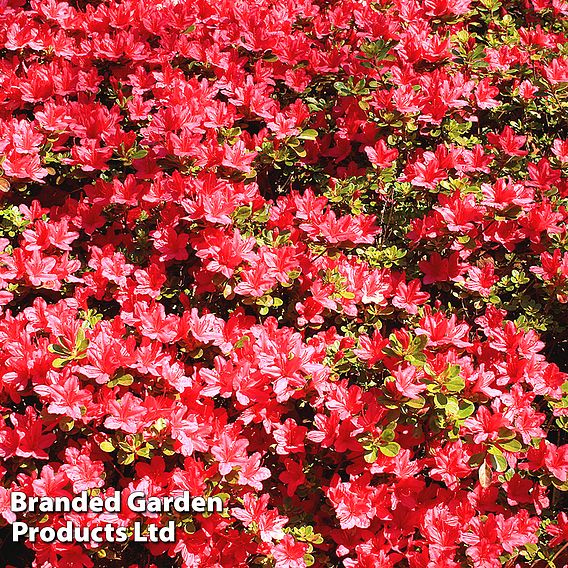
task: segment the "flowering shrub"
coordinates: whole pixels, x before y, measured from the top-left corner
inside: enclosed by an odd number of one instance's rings
[[[385,0],[173,1],[0,0],[0,371],[0,509],[6,562],[45,567],[274,567],[417,568],[559,566],[566,562],[568,466],[567,310],[568,298],[568,51],[565,0]],[[36,496],[74,496],[85,490],[104,496],[142,491],[153,496],[190,494],[222,497],[226,510],[210,514],[141,514],[15,513],[9,507],[13,490]],[[134,520],[163,524],[175,520],[176,543],[10,543],[9,528],[17,518],[38,526],[97,526],[109,521],[130,531]]]

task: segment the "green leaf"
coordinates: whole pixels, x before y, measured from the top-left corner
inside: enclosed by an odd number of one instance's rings
[[[382,454],[388,457],[393,457],[397,455],[401,449],[399,444],[395,442],[391,442],[387,444],[379,446],[379,450],[380,450]]]
[[[99,444],[100,449],[105,452],[109,453],[114,451],[115,450],[115,446],[113,444],[110,440],[105,440]]]
[[[518,452],[522,450],[522,445],[518,440],[514,439],[513,439],[506,442],[502,443],[499,442],[499,446],[504,450],[511,452]]]
[[[381,440],[385,441],[386,442],[391,442],[394,440],[395,436],[395,432],[391,429],[387,429],[382,432],[380,436]]]
[[[425,364],[426,360],[426,355],[423,353],[418,353],[414,354],[406,355],[405,358],[406,360],[415,366],[420,367],[421,367]]]
[[[419,409],[423,408],[426,402],[424,398],[420,396],[415,399],[411,399],[411,400],[405,402],[404,405],[414,409]]]
[[[65,367],[70,361],[70,359],[57,358],[52,362],[52,366],[57,369],[59,369]]]
[[[132,153],[130,157],[131,159],[132,160],[141,159],[147,156],[149,150],[142,148]]]
[[[119,453],[118,458],[118,460],[119,464],[124,465],[128,465],[134,462],[134,454],[132,453],[128,454],[124,453]]]
[[[515,438],[516,434],[515,432],[506,428],[500,428],[498,432],[500,442],[504,441],[505,440],[510,440],[514,438]]]
[[[477,467],[481,465],[485,458],[485,452],[480,452],[482,453],[478,453],[471,456],[468,462],[469,466],[473,468]]]
[[[244,335],[236,341],[234,345],[234,349],[238,349],[243,347],[245,343],[250,341],[250,337],[248,335]]]
[[[160,417],[154,422],[153,427],[157,432],[161,432],[163,430],[167,427],[167,422],[164,418]]]
[[[447,405],[448,401],[448,399],[445,395],[441,393],[437,393],[434,398],[434,403],[437,408],[443,408]]]
[[[508,464],[506,459],[502,453],[497,453],[491,454],[489,456],[491,463],[497,472],[504,472],[508,468]]]
[[[150,456],[151,449],[150,447],[146,445],[139,449],[138,449],[136,453],[140,456],[145,458],[149,458]]]
[[[455,392],[461,392],[465,387],[465,381],[460,377],[453,379],[445,384],[446,389],[450,392],[454,393]]]
[[[87,349],[90,341],[86,339],[85,335],[85,331],[83,327],[79,327],[76,338],[75,345],[75,352],[79,353]]]
[[[125,374],[115,379],[117,383],[118,384],[124,386],[129,386],[133,384],[134,380],[133,376],[129,374]]]
[[[249,218],[252,213],[252,206],[250,205],[240,206],[233,214],[233,217],[238,220],[244,220]]]
[[[65,347],[59,344],[50,344],[48,347],[48,351],[55,354],[63,356],[68,356],[70,355],[70,351]]]
[[[428,342],[428,338],[425,334],[420,334],[415,336],[411,343],[411,346],[414,347],[414,352],[422,351],[426,346]]]
[[[531,543],[527,543],[523,546],[525,546],[526,552],[529,559],[532,559],[537,553],[539,549],[538,545],[536,544]]]
[[[466,400],[462,400],[459,404],[459,409],[457,415],[458,419],[464,419],[472,415],[475,409],[475,405],[471,402]]]
[[[76,345],[78,345],[82,343],[85,339],[85,331],[83,327],[79,327],[77,331],[76,341]]]
[[[456,398],[454,397],[448,397],[448,400],[445,409],[446,416],[451,417],[455,417],[458,415],[459,409],[458,402]]]
[[[376,447],[371,447],[369,451],[367,451],[364,455],[364,460],[368,463],[374,463],[376,460],[378,456],[378,452]]]
[[[302,133],[298,135],[298,138],[302,140],[314,140],[317,138],[318,134],[317,130],[311,129],[307,129],[302,132]]]

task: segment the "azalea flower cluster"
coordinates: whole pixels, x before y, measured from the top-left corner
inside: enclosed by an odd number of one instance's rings
[[[176,526],[176,543],[27,542],[7,563],[24,558],[31,567],[210,567],[481,568],[561,565],[567,561],[568,419],[568,177],[568,50],[565,0],[220,0],[163,0],[157,4],[140,0],[0,0],[0,531],[8,532],[13,521],[57,529],[69,523],[90,529],[110,523],[131,534],[135,523]],[[30,496],[122,495],[221,497],[226,509],[211,513],[150,512],[15,514],[9,507],[14,490]]]

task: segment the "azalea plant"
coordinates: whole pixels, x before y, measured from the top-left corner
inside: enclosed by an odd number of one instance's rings
[[[561,0],[169,0],[0,0],[0,544],[6,565],[38,567],[353,568],[561,567],[568,562],[568,82],[567,1]],[[73,497],[84,491],[103,497],[140,491],[149,496],[191,495],[222,498],[224,511],[208,513],[14,513],[9,506],[12,491],[40,497]],[[176,526],[176,543],[11,542],[10,524],[18,520],[39,527],[96,527],[110,522],[131,532],[134,522]]]

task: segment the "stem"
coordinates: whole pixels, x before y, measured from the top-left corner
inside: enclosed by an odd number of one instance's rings
[[[551,560],[552,563],[559,557],[564,550],[568,548],[568,542],[566,542],[554,555]]]

